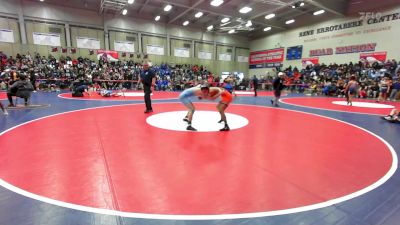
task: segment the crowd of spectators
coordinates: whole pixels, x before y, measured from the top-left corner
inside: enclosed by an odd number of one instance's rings
[[[351,76],[355,76],[359,86],[357,96],[361,98],[376,98],[380,97],[380,94],[386,90],[387,95],[383,100],[387,98],[391,100],[399,99],[400,89],[400,64],[394,60],[389,60],[383,63],[379,62],[372,63],[365,61],[361,61],[357,63],[339,64],[334,63],[327,65],[323,64],[309,65],[305,68],[301,69],[294,67],[289,67],[283,70],[286,75],[286,84],[289,90],[293,92],[302,92],[309,90],[311,94],[316,95],[336,96],[340,97],[344,96],[344,89]],[[260,82],[270,82],[273,78],[273,76],[266,76],[266,79]]]
[[[62,56],[58,59],[50,55],[46,57],[38,54],[32,55],[28,54],[24,55],[18,54],[14,57],[6,55],[0,52],[0,89],[6,89],[8,85],[17,79],[18,73],[27,76],[35,88],[54,91],[71,87],[74,81],[79,80],[94,84],[98,87],[109,90],[125,89],[138,89],[137,81],[142,68],[142,63],[132,61],[123,61],[111,62],[102,57],[99,61],[94,61],[81,57],[73,59],[68,56]],[[357,63],[339,64],[333,63],[328,65],[322,64],[309,65],[304,68],[289,67],[285,69],[279,68],[270,73],[260,77],[258,83],[261,89],[270,90],[272,82],[278,72],[285,72],[286,76],[285,83],[289,91],[302,93],[307,91],[314,95],[343,96],[344,87],[352,75],[356,76],[356,80],[359,84],[358,97],[365,98],[378,98],[384,88],[388,88],[387,99],[398,99],[400,92],[399,76],[400,64],[394,60],[389,60],[383,63],[362,61]],[[152,69],[156,74],[156,90],[169,91],[179,91],[205,81],[211,84],[220,84],[221,76],[214,74],[205,67],[197,65],[175,65],[163,63],[159,65],[152,65]],[[236,81],[234,85],[236,89],[247,89],[251,87],[251,79],[246,77]]]
[[[37,54],[33,56],[29,54],[23,55],[17,54],[17,57],[10,56],[0,53],[0,69],[1,73],[0,78],[0,89],[6,89],[10,81],[12,82],[17,79],[18,74],[23,74],[30,79],[35,88],[54,91],[71,87],[74,81],[78,80],[87,82],[108,90],[115,90],[124,88],[129,89],[136,89],[140,72],[143,68],[142,63],[132,61],[123,61],[111,62],[103,58],[96,62],[82,57],[75,59],[62,56],[58,59],[50,55],[47,57]],[[156,73],[157,77],[156,90],[165,90],[174,91],[183,89],[205,80],[211,83],[220,81],[205,67],[196,65],[173,65],[164,63],[159,65],[153,65],[152,70]]]

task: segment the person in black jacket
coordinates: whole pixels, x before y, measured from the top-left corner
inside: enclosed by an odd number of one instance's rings
[[[257,97],[257,90],[259,81],[257,77],[256,76],[255,74],[252,80],[254,91],[254,96]]]
[[[90,93],[88,91],[89,87],[89,83],[82,78],[77,80],[72,84],[71,90],[72,88],[72,97],[84,97],[84,93],[87,93],[88,96],[90,96]]]
[[[143,112],[145,113],[149,113],[153,112],[152,106],[151,103],[151,98],[150,96],[152,92],[154,89],[156,78],[155,79],[155,74],[153,70],[149,68],[149,63],[147,62],[146,61],[143,65],[143,69],[140,73],[139,83],[140,81],[143,85],[144,91],[144,97],[146,108],[147,109]]]
[[[271,100],[271,104],[276,107],[279,107],[279,104],[278,104],[280,96],[281,96],[281,91],[285,88],[284,81],[283,79],[285,74],[283,72],[279,72],[278,75],[278,76],[273,82],[274,98],[275,99]]]
[[[21,74],[17,76],[19,80],[18,80],[12,84],[9,88],[7,92],[7,96],[9,101],[9,107],[14,107],[12,96],[14,96],[22,98],[25,100],[25,106],[29,105],[28,104],[28,101],[30,97],[32,92],[34,89],[31,83],[27,78],[25,75]]]

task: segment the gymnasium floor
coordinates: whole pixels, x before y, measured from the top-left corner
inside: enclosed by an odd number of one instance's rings
[[[160,224],[206,224],[341,225],[397,225],[400,218],[400,180],[397,155],[400,150],[400,125],[388,123],[378,117],[390,112],[390,107],[399,107],[400,103],[375,105],[375,102],[361,101],[359,106],[349,107],[341,105],[342,99],[337,99],[291,95],[283,97],[280,108],[270,108],[271,94],[266,92],[256,98],[247,93],[241,93],[227,110],[228,120],[232,129],[230,132],[215,132],[223,126],[217,123],[219,119],[214,102],[195,102],[197,108],[193,124],[200,132],[187,132],[182,118],[186,110],[177,100],[178,93],[153,93],[153,115],[143,114],[144,106],[141,96],[133,96],[101,99],[94,95],[91,99],[75,100],[68,99],[68,93],[62,94],[37,92],[32,96],[31,104],[51,104],[48,108],[10,110],[10,116],[0,118],[0,224],[58,224],[103,224],[107,225]],[[0,99],[5,97],[0,92]]]

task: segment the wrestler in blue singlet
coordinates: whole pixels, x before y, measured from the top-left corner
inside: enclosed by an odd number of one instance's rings
[[[187,89],[182,92],[179,97],[180,101],[185,105],[187,105],[191,103],[192,101],[190,100],[194,99],[195,96],[196,98],[195,91],[197,89],[198,89],[197,87],[193,87],[188,89]]]

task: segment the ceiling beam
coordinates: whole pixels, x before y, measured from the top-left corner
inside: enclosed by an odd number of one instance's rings
[[[103,13],[104,9],[104,0],[101,0],[99,12],[100,14]]]
[[[284,8],[288,7],[296,2],[298,2],[298,0],[293,0],[287,3],[284,4],[286,5],[280,4],[281,6],[278,7],[271,10],[265,11],[261,13],[256,14],[249,18],[250,19],[252,20],[262,16],[264,16],[269,14],[274,13]]]
[[[197,8],[198,10],[211,15],[218,17],[227,17],[232,18],[232,16],[220,12],[216,12],[209,10],[201,9]],[[283,30],[286,30],[286,28],[284,27],[271,24],[259,21],[254,21],[252,20],[253,23],[267,27],[267,26],[271,26],[271,27]],[[195,7],[191,8],[193,7],[186,5],[178,3],[176,3],[170,0],[163,0],[164,3],[166,3],[180,7],[188,9],[196,9]],[[293,2],[297,2],[299,0],[291,0],[293,1],[289,3],[285,3],[279,0],[269,0],[274,2],[274,4],[280,4],[278,5],[287,4],[284,6],[282,6],[277,9],[277,10],[282,8],[287,7]],[[218,7],[221,7],[233,0],[227,0],[225,1],[224,1],[223,5]],[[204,2],[204,0],[202,0],[198,2]],[[173,22],[168,22],[171,23]]]
[[[198,10],[203,12],[206,13],[217,16],[224,17],[233,17],[230,15],[224,14],[220,12],[217,12],[205,9],[198,8]],[[189,8],[191,8],[192,7],[184,4],[178,3],[177,3],[173,1],[169,0],[163,0],[164,3],[166,3],[180,7],[188,9]],[[227,0],[225,1],[224,1],[223,5],[219,6],[220,7],[233,0]],[[201,1],[204,2],[204,0]]]
[[[137,12],[138,14],[142,12],[142,11],[147,5],[150,1],[151,0],[146,0],[140,7],[138,11]]]
[[[319,8],[334,14],[343,17],[345,17],[344,10],[346,2],[342,1],[343,2],[337,1],[323,1],[323,4],[321,1],[311,0],[305,0],[305,2]]]
[[[168,23],[172,23],[180,18],[189,12],[194,9],[199,5],[205,1],[206,0],[197,0],[196,3],[193,4],[188,8],[178,15],[172,19],[168,21]]]
[[[258,21],[254,20],[252,20],[252,23],[263,26],[265,29],[265,27],[269,27],[276,28],[282,30],[287,30],[286,28],[279,26],[271,24]]]

